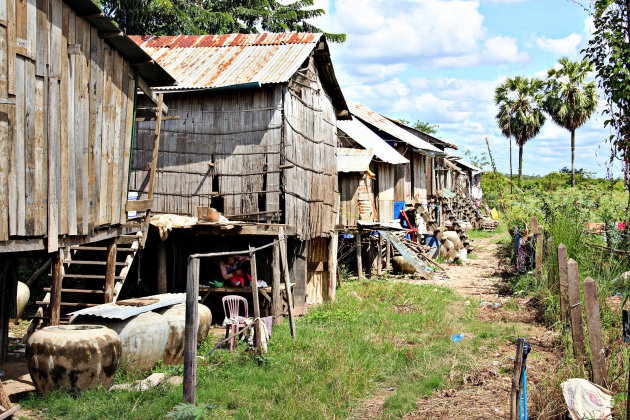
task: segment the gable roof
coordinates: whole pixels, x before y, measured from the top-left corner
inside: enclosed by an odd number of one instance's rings
[[[450,148],[458,151],[458,147],[454,144],[452,144],[437,138],[431,135],[402,123],[401,121],[387,117],[391,121],[402,128],[428,142],[438,147],[445,148]]]
[[[178,82],[177,86],[164,87],[160,90],[165,92],[204,89],[216,89],[254,87],[269,84],[286,83],[299,70],[308,57],[314,54],[323,87],[331,98],[336,111],[347,111],[346,103],[334,73],[325,36],[320,33],[263,33],[258,34],[194,35],[164,36],[131,36],[153,59],[173,75]]]
[[[372,110],[364,105],[348,100],[347,103],[351,114],[365,122],[407,144],[417,149],[428,152],[443,153],[440,149],[414,135],[395,124],[386,117]]]
[[[82,17],[98,30],[99,34],[108,34],[103,38],[105,42],[120,53],[125,60],[129,61],[142,79],[146,81],[149,86],[157,86],[172,85],[176,80],[163,68],[159,65],[141,48],[118,28],[103,12],[100,7],[91,0],[63,0],[77,15]]]
[[[350,120],[341,120],[337,121],[337,127],[364,148],[373,150],[375,156],[384,162],[392,164],[404,164],[410,162],[373,131],[356,118],[352,117]]]

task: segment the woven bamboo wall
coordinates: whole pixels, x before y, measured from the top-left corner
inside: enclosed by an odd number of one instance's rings
[[[336,195],[338,191],[336,161],[337,133],[335,111],[330,100],[321,86],[313,58],[311,58],[306,67],[298,71],[284,91],[284,111],[285,115],[284,134],[284,163],[293,167],[283,172],[285,188],[285,221],[296,227],[298,236],[305,238],[329,236],[337,218]]]
[[[103,225],[117,224],[125,220],[124,205],[126,201],[129,154],[133,124],[134,72],[118,52],[109,47],[90,24],[66,6],[62,0],[0,0],[0,100],[0,139],[0,242],[15,236],[23,237],[69,235],[90,235],[93,229]],[[5,104],[13,99],[16,104]]]

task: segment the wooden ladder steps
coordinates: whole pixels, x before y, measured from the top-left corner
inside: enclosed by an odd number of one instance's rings
[[[71,246],[70,250],[77,251],[107,251],[107,247],[93,246]],[[120,252],[130,252],[137,251],[136,249],[124,247],[117,247],[117,251]]]
[[[62,263],[70,265],[72,264],[89,265],[99,265],[106,266],[108,262],[104,261],[100,261],[80,260],[72,260],[64,259]],[[116,262],[116,266],[127,266],[127,262]]]
[[[87,279],[100,279],[104,280],[105,279],[105,275],[83,274],[65,274],[64,273],[63,278]],[[117,280],[122,280],[124,276],[115,276],[114,278]],[[52,277],[52,275],[48,273],[48,277]]]
[[[102,304],[95,303],[91,303],[71,302],[60,302],[60,306],[74,307],[83,306],[88,307],[92,307],[101,305]],[[47,306],[51,303],[50,302],[44,301],[37,301],[36,304],[39,305],[43,305]]]
[[[62,288],[61,291],[63,293],[69,293],[88,294],[104,294],[104,290],[84,289]],[[46,287],[42,289],[46,292],[50,292],[52,288],[48,287]]]

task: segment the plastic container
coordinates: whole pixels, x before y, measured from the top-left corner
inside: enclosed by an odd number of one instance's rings
[[[133,191],[129,191],[128,194],[128,201],[137,201],[138,199],[138,192]],[[136,217],[137,215],[137,211],[128,211],[128,217]]]
[[[437,258],[440,254],[440,242],[436,236],[432,235],[425,237],[425,244],[432,248],[429,251],[429,255],[433,258]]]
[[[405,204],[405,202],[403,201],[394,201],[394,208],[393,215],[395,220],[401,218],[401,211],[404,210]]]
[[[451,335],[451,338],[452,342],[457,342],[462,341],[464,337],[462,333],[459,333]]]

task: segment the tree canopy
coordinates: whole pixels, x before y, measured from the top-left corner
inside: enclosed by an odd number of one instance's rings
[[[313,8],[314,0],[298,0],[284,5],[276,0],[98,0],[105,14],[117,23],[125,33],[139,35],[172,35],[185,34],[192,35],[238,33],[257,33],[261,30],[271,32],[324,32],[331,42],[344,42],[347,35],[327,33],[309,23],[308,20],[325,14],[323,9]]]
[[[409,122],[411,121],[401,119],[400,122],[403,124],[422,132],[426,134],[433,135],[437,134],[439,126],[438,124],[433,124],[419,120],[414,123]]]
[[[575,155],[575,130],[584,124],[592,115],[597,107],[598,96],[594,82],[585,83],[588,74],[594,70],[593,64],[589,60],[572,61],[567,58],[560,58],[558,67],[551,68],[548,72],[548,77],[546,82],[545,97],[543,104],[545,110],[550,116],[554,122],[567,130],[571,133],[571,168],[574,169]],[[572,186],[575,186],[575,172],[572,172]]]

